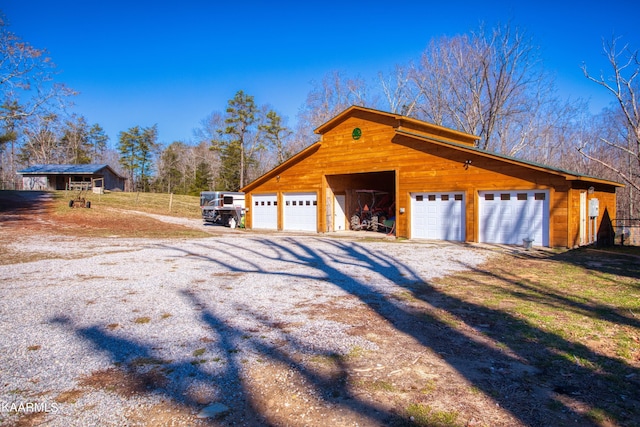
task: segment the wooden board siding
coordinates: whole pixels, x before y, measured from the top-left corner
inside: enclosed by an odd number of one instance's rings
[[[581,244],[580,225],[581,220],[580,209],[580,205],[581,193],[587,193],[587,189],[572,189],[570,192],[570,203],[569,210],[575,213],[575,215],[571,215],[568,219],[568,236],[567,234],[568,247],[577,247]]]
[[[411,238],[411,193],[442,192],[463,192],[465,196],[466,241],[479,241],[478,192],[497,190],[549,190],[549,246],[573,246],[579,232],[579,192],[577,187],[595,185],[589,181],[541,166],[528,164],[477,150],[471,146],[475,137],[409,119],[405,120],[391,114],[355,109],[351,115],[343,114],[319,128],[322,133],[320,141],[289,161],[247,186],[245,190],[251,193],[277,193],[279,198],[279,229],[282,229],[282,194],[286,192],[315,192],[317,196],[318,233],[331,230],[334,194],[345,194],[346,214],[348,218],[357,208],[356,189],[374,189],[395,193],[396,207],[396,236]],[[601,184],[596,192],[601,198],[601,210],[608,208],[610,217],[615,211],[615,183]],[[355,127],[361,129],[361,137],[357,140],[351,136]],[[411,133],[399,132],[398,127],[410,129]],[[247,223],[251,225],[251,211],[247,215]]]
[[[356,118],[369,123],[376,123],[393,128],[401,129],[419,134],[427,135],[473,147],[479,137],[448,128],[403,116],[359,107],[351,107],[317,129],[315,133],[322,134],[326,134],[350,117]]]
[[[567,247],[569,200],[569,190],[564,182],[557,188],[552,188],[550,193],[549,216],[549,243],[551,247]]]
[[[569,205],[568,212],[572,213],[567,217],[567,247],[576,247],[580,245],[580,197],[581,193],[587,193],[585,210],[586,208],[587,223],[589,223],[588,212],[589,201],[594,198],[599,200],[599,205],[600,209],[597,221],[599,227],[615,217],[617,207],[615,189],[610,186],[593,186],[594,190],[590,195],[587,184],[583,183],[576,183],[574,188],[569,191]],[[604,235],[599,237],[604,238],[609,237]]]
[[[598,191],[597,188],[592,197],[599,199],[599,216],[597,220],[598,228],[598,244],[605,244],[603,245],[613,244],[613,239],[614,239],[611,221],[616,218],[616,208],[617,210],[615,193],[604,191]]]
[[[397,161],[401,166],[399,170],[400,181],[398,197],[398,206],[405,206],[408,219],[397,224],[399,235],[410,236],[410,192],[464,191],[466,195],[466,241],[477,241],[479,237],[478,220],[478,192],[496,190],[550,190],[550,245],[561,246],[566,242],[567,226],[567,196],[568,186],[565,179],[542,171],[526,169],[520,165],[508,164],[481,156],[462,152],[452,147],[433,146],[395,139],[402,145],[412,147],[414,154],[405,158],[403,162]],[[471,160],[469,166],[465,167],[465,160]],[[416,156],[415,151],[421,152],[422,156]]]
[[[280,195],[284,192],[316,192],[318,196],[318,232],[326,231],[326,193],[322,184],[325,176],[329,177],[334,192],[346,192],[347,216],[351,214],[357,204],[352,189],[367,188],[367,182],[372,179],[370,173],[388,171],[389,160],[388,143],[394,133],[391,127],[379,124],[367,122],[360,119],[349,119],[321,140],[320,146],[314,154],[295,163],[259,186],[259,193],[276,193]],[[358,141],[354,141],[351,134],[354,127],[361,127],[364,136]],[[252,223],[250,210],[247,214],[247,222]],[[279,214],[283,204],[279,200]],[[388,191],[395,190],[392,183]]]

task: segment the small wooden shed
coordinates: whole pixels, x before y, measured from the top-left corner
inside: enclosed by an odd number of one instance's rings
[[[358,228],[356,216],[363,217],[364,209],[374,213],[380,229],[394,233],[397,237],[521,245],[528,241],[537,246],[572,247],[594,242],[597,237],[610,239],[610,220],[616,213],[616,188],[622,184],[548,166],[520,160],[476,148],[477,136],[398,115],[355,106],[346,110],[317,129],[320,140],[243,188],[247,202],[246,227],[256,229],[329,232]],[[379,195],[374,202],[371,192]]]
[[[33,165],[17,172],[22,176],[24,190],[63,190],[68,189],[71,182],[75,183],[82,182],[88,183],[90,187],[98,188],[102,190],[119,191],[123,191],[126,179],[114,171],[109,165],[103,164],[81,164],[75,165],[71,164],[53,165],[48,164],[44,165]]]

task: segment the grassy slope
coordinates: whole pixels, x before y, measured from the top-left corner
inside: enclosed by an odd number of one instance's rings
[[[54,199],[53,204],[50,208],[57,222],[66,225],[55,230],[67,234],[75,234],[85,236],[112,236],[157,238],[210,237],[211,234],[177,225],[164,223],[144,215],[136,214],[141,212],[186,218],[199,219],[201,216],[198,197],[192,196],[145,193],[130,193],[114,192],[100,195],[96,194],[87,194],[85,199],[91,202],[91,208],[69,208],[68,201],[74,198],[74,194],[66,191],[54,192]]]

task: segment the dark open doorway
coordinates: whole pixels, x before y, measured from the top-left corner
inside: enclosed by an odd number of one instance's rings
[[[376,172],[336,175],[326,176],[327,184],[334,196],[334,200],[327,204],[327,216],[328,230],[335,231],[343,229],[361,230],[385,232],[391,232],[395,223],[396,208],[395,204],[396,196],[396,171]],[[346,222],[343,227],[343,218],[335,213],[339,210],[343,210]],[[337,206],[342,202],[344,206]]]

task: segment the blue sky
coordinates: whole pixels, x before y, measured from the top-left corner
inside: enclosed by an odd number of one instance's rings
[[[640,2],[628,0],[608,2],[587,2],[540,1],[536,2],[404,1],[255,1],[233,2],[209,0],[157,1],[81,1],[1,0],[0,7],[9,23],[10,30],[35,47],[46,48],[61,73],[58,79],[79,92],[73,111],[102,126],[115,146],[119,132],[134,126],[158,125],[160,142],[191,141],[194,130],[210,112],[225,110],[227,101],[239,90],[254,96],[257,104],[270,104],[293,125],[314,81],[320,81],[326,73],[337,69],[349,76],[360,75],[367,79],[418,58],[431,39],[465,33],[477,29],[482,21],[489,26],[507,22],[524,29],[538,47],[546,69],[555,74],[560,95],[590,99],[593,111],[606,105],[610,99],[603,90],[583,76],[580,66],[584,62],[596,73],[606,67],[602,53],[602,39],[616,35],[640,50]]]

